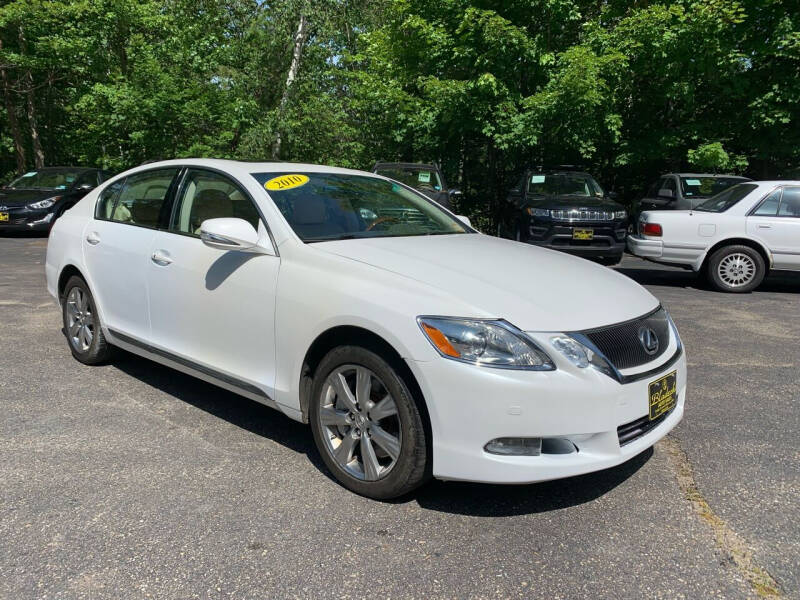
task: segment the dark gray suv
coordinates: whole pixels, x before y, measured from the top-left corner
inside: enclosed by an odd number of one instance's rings
[[[729,175],[682,173],[672,173],[664,175],[651,185],[644,197],[640,200],[635,211],[636,215],[646,210],[682,210],[693,209],[704,201],[731,186],[750,180],[744,177]]]

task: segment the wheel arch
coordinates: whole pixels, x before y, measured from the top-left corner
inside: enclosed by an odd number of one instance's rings
[[[765,246],[759,242],[751,238],[743,237],[731,237],[719,241],[706,250],[705,255],[703,256],[699,270],[706,271],[710,257],[717,251],[725,246],[740,245],[746,246],[754,249],[763,257],[767,273],[772,267],[772,258],[771,254]]]
[[[88,285],[88,280],[76,265],[70,263],[63,266],[58,278],[57,287],[57,292],[59,300],[63,299],[65,288],[67,283],[72,276],[78,276]]]
[[[392,367],[396,369],[408,386],[419,408],[426,429],[429,451],[432,438],[430,416],[421,387],[409,366],[394,346],[378,334],[362,327],[350,325],[339,325],[330,328],[319,334],[309,347],[304,357],[300,373],[299,390],[299,399],[303,422],[309,423],[309,407],[314,374],[319,364],[328,352],[337,347],[349,345],[362,347],[374,352],[386,360]]]

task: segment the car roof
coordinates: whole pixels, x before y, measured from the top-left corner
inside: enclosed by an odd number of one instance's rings
[[[430,169],[434,170],[438,168],[436,164],[432,163],[423,163],[401,162],[378,162],[374,165],[373,170],[380,168],[385,168],[396,167],[410,169]]]
[[[226,171],[242,175],[246,174],[265,173],[318,172],[361,175],[375,177],[374,173],[352,169],[313,164],[274,161],[270,162],[244,161],[225,159],[201,158],[187,158],[148,162],[131,169],[125,172],[134,172],[161,167],[178,166],[187,166],[204,167]]]

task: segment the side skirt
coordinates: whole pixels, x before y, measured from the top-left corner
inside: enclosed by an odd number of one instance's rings
[[[264,404],[272,408],[279,409],[278,404],[259,388],[249,383],[221,372],[152,346],[144,342],[109,328],[108,332],[111,342],[131,352],[190,375],[227,390]]]

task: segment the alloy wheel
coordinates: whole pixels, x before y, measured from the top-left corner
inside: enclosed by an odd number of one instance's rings
[[[359,365],[342,365],[331,372],[326,380],[319,398],[319,423],[326,449],[335,461],[345,472],[362,481],[375,481],[387,475],[397,463],[402,443],[402,430],[395,400],[381,379],[369,369]]]
[[[725,256],[719,263],[717,269],[717,273],[721,281],[731,288],[743,287],[751,282],[756,275],[757,269],[756,263],[751,257],[746,254],[737,252]]]
[[[68,294],[66,302],[67,324],[67,332],[70,343],[76,350],[83,353],[88,351],[91,346],[94,337],[95,327],[95,319],[89,301],[88,295],[85,291],[78,287],[73,287]]]

